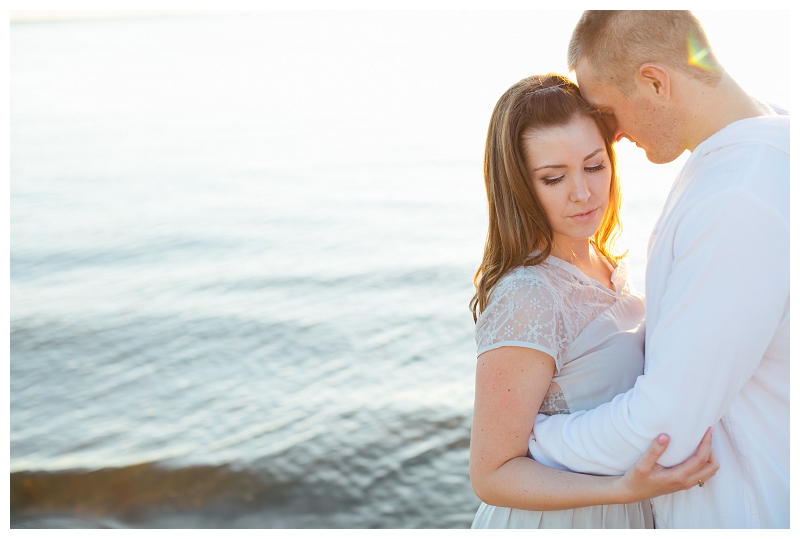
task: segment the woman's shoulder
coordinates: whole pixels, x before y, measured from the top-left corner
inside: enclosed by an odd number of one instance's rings
[[[547,281],[551,280],[553,275],[558,275],[561,269],[551,263],[552,257],[534,265],[524,265],[515,267],[503,276],[499,281],[520,279],[518,280]]]
[[[542,264],[536,265],[528,265],[518,266],[510,270],[499,279],[498,283],[516,280],[533,280],[540,279],[544,274]]]
[[[548,269],[541,265],[516,267],[501,278],[492,291],[487,307],[478,318],[476,325],[476,342],[479,355],[487,351],[503,346],[514,346],[531,348],[542,351],[555,358],[557,362],[566,341],[561,302],[556,291],[548,281]]]
[[[548,276],[549,272],[545,263],[542,264],[516,267],[509,271],[499,279],[490,297],[505,295],[510,290],[515,290],[523,287],[548,285]]]
[[[554,303],[557,293],[551,282],[552,268],[548,268],[547,263],[537,265],[519,266],[514,268],[501,277],[489,295],[489,301],[484,312],[496,309],[498,304],[514,304],[519,305],[523,298],[540,300],[533,303],[537,305],[550,306]]]

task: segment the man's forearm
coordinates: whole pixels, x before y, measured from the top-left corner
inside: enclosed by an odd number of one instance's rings
[[[620,432],[608,427],[610,418],[617,414],[619,404],[611,404],[618,400],[622,400],[627,394],[617,396],[613,401],[590,411],[579,411],[572,414],[538,415],[535,422],[533,435],[529,443],[529,450],[533,458],[542,464],[559,469],[598,475],[620,475],[626,472],[651,442],[626,429]],[[640,445],[629,441],[640,438]]]
[[[548,463],[557,462],[568,469],[586,473],[620,474],[631,465],[653,437],[665,432],[673,439],[659,463],[667,467],[680,463],[692,454],[706,429],[720,419],[741,389],[751,379],[783,316],[788,298],[788,227],[775,214],[737,193],[725,194],[710,199],[683,219],[673,241],[674,257],[666,287],[656,310],[648,303],[646,374],[638,378],[634,388],[591,411],[537,419],[529,449],[532,455]],[[740,245],[748,245],[748,256],[742,257]]]

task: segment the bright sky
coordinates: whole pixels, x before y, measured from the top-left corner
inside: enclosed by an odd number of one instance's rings
[[[693,13],[701,20],[718,58],[728,71],[741,86],[758,98],[790,108],[789,85],[790,11],[700,10]],[[222,4],[215,2],[195,2],[191,4],[180,2],[143,2],[132,5],[126,2],[84,2],[73,3],[80,12],[48,9],[61,6],[54,2],[12,2],[10,7],[15,10],[10,13],[11,21],[72,19],[77,17],[86,18],[151,16],[155,13],[165,16],[179,15],[181,10],[222,8],[229,9],[263,9],[266,5],[285,9],[320,8],[329,9],[328,5],[316,2],[285,3],[281,2],[237,2]],[[368,4],[361,2],[339,2],[333,4],[352,8],[375,9]],[[498,5],[519,8],[529,4],[521,2],[502,2]],[[553,46],[561,61],[566,46],[566,42],[560,47]],[[417,6],[412,2],[394,7],[404,9]],[[447,2],[434,2],[433,7],[448,6]],[[116,12],[98,10],[109,7],[117,8]],[[131,11],[134,6],[140,11]],[[128,11],[120,11],[127,6]],[[161,11],[144,11],[148,9]]]

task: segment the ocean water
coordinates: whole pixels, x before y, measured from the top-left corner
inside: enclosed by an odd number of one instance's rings
[[[548,16],[548,42],[566,44],[577,13],[289,12],[11,25],[11,278],[10,447],[12,527],[217,527],[468,528],[479,502],[470,489],[467,466],[475,365],[473,323],[468,303],[487,228],[481,162],[488,117],[500,93],[519,79],[535,72],[565,71],[563,54],[550,47],[531,47],[530,26]],[[618,148],[624,195],[624,248],[628,248],[634,286],[643,289],[646,242],[672,180],[687,156],[663,167],[649,165],[642,152],[623,142]]]

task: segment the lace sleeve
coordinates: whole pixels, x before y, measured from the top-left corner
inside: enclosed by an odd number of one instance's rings
[[[544,352],[554,358],[557,371],[560,371],[562,351],[566,348],[565,327],[555,292],[544,282],[534,275],[515,275],[500,281],[492,294],[490,303],[479,319],[476,328],[477,355],[504,346],[514,346],[530,348]]]

